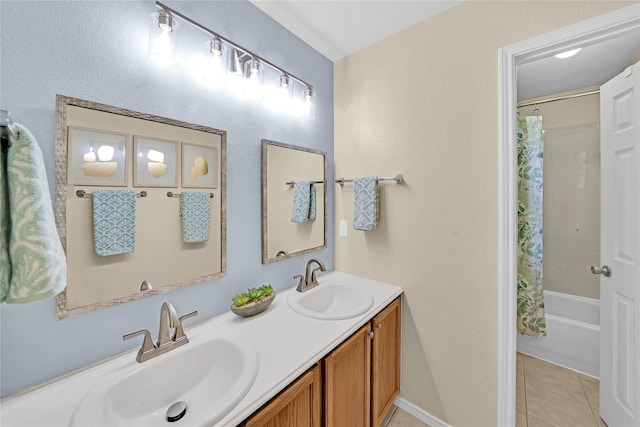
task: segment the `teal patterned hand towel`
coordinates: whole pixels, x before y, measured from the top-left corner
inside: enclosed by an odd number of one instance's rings
[[[136,195],[134,191],[128,190],[99,190],[93,192],[93,213],[94,245],[97,256],[109,256],[133,252],[135,247],[136,232],[135,228],[136,218]]]
[[[15,123],[16,137],[6,155],[6,187],[8,195],[8,206],[5,198],[2,207],[3,224],[8,213],[10,277],[8,289],[3,279],[0,300],[9,303],[26,303],[54,296],[63,291],[66,285],[66,258],[56,228],[42,152],[36,140],[29,130],[21,125]],[[2,259],[2,269],[7,266],[8,260]]]
[[[374,175],[373,177],[356,177],[354,180],[354,229],[358,230],[369,231],[375,230],[378,222],[379,204],[378,179]]]
[[[183,192],[181,194],[181,210],[183,225],[183,239],[184,243],[195,243],[207,241],[208,239],[210,219],[210,194],[205,192]]]
[[[305,223],[309,220],[314,220],[316,217],[316,197],[315,188],[312,182],[308,180],[304,180],[300,181],[296,181],[294,185],[294,192],[291,221],[297,223]]]

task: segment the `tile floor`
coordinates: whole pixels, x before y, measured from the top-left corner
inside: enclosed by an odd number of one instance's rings
[[[517,353],[516,420],[516,427],[608,427],[599,416],[598,406],[599,398],[599,380],[521,353]],[[393,414],[383,426],[390,427],[430,427],[425,423],[419,420],[400,408],[393,407]]]
[[[598,404],[599,400],[599,380],[521,353],[517,353],[516,414],[516,427],[547,427],[551,426],[562,427],[576,426],[585,427],[606,427],[605,423],[599,416]]]

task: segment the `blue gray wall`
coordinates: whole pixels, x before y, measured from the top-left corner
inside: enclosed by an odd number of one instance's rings
[[[246,1],[176,1],[167,3],[186,15],[314,85],[317,96],[316,120],[308,121],[270,111],[261,105],[255,105],[224,90],[209,90],[192,78],[185,67],[168,70],[157,69],[146,57],[149,16],[155,10],[154,1],[98,2],[4,1],[0,3],[1,26],[0,89],[0,107],[10,111],[15,121],[27,126],[36,137],[43,151],[53,201],[55,165],[55,95],[61,94],[226,130],[228,139],[227,274],[224,278],[165,294],[59,321],[55,320],[55,299],[49,299],[25,305],[0,305],[1,327],[1,395],[5,396],[134,347],[138,343],[121,341],[124,333],[146,328],[155,334],[162,301],[171,300],[181,314],[199,309],[199,321],[226,312],[233,295],[251,286],[270,282],[277,291],[294,285],[292,275],[302,273],[309,255],[266,266],[261,265],[261,159],[260,142],[262,138],[328,151],[329,177],[333,177],[333,64]],[[329,214],[328,249],[312,254],[325,261],[329,270],[333,270],[333,215]],[[329,212],[333,212],[333,186],[329,184]]]

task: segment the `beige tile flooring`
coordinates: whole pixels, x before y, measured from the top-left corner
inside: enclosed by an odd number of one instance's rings
[[[599,400],[599,383],[596,379],[527,355],[517,353],[516,412],[516,427],[547,427],[551,426],[564,427],[574,426],[585,427],[607,427],[599,416],[598,404]]]
[[[430,427],[429,425],[419,420],[400,408],[394,406],[390,411],[392,415],[386,419],[383,423],[383,427]]]

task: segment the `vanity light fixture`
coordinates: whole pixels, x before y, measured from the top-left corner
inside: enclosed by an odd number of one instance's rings
[[[561,59],[565,59],[573,56],[577,54],[581,49],[582,48],[579,48],[575,49],[559,53],[560,54],[553,55],[557,58]]]
[[[193,73],[201,76],[204,81],[214,80],[218,83],[222,82],[229,89],[245,95],[261,99],[264,103],[269,103],[276,99],[280,109],[308,118],[314,118],[315,98],[312,85],[247,50],[161,2],[156,0],[156,6],[160,9],[152,14],[152,22],[149,34],[149,57],[163,65],[178,65],[175,56],[177,19],[181,20],[202,31],[210,36],[208,54],[201,66],[196,67],[204,71]],[[282,88],[277,96],[265,96],[266,93],[273,92],[278,86]]]
[[[175,55],[177,39],[176,31],[178,26],[174,20],[172,14],[167,10],[163,9],[151,14],[151,23],[149,31],[148,56],[155,62],[162,66],[177,66],[178,64]]]

